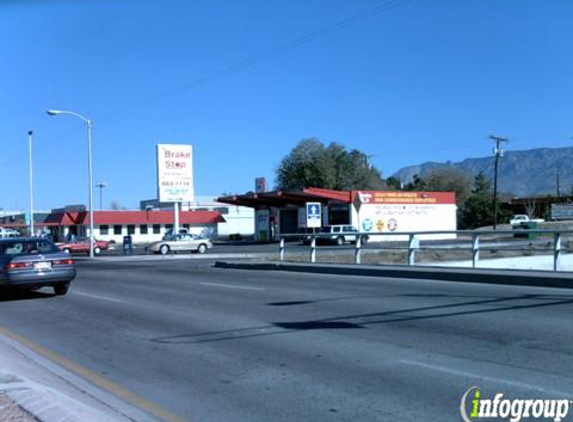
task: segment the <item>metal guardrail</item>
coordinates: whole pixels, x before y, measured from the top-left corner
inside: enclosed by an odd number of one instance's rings
[[[310,239],[310,263],[316,263],[317,239],[332,239],[338,236],[356,236],[354,251],[354,264],[362,264],[362,239],[366,237],[379,236],[391,237],[395,236],[403,238],[407,236],[407,247],[398,247],[379,248],[387,250],[406,249],[407,253],[406,265],[411,266],[416,265],[416,252],[422,249],[436,249],[436,246],[424,248],[420,245],[420,240],[439,242],[441,239],[427,239],[427,235],[456,235],[451,239],[459,240],[457,236],[468,237],[469,248],[458,247],[454,249],[471,250],[472,260],[472,268],[476,268],[480,258],[480,251],[494,249],[490,246],[480,246],[480,240],[487,236],[495,235],[497,237],[507,235],[523,237],[529,237],[529,235],[541,235],[550,236],[553,240],[553,271],[560,271],[560,259],[563,252],[563,236],[568,235],[573,235],[573,230],[524,229],[516,229],[512,230],[466,230],[444,231],[404,232],[387,232],[383,233],[361,232],[343,232],[334,234],[330,233],[281,234],[279,245],[279,260],[284,261],[285,257],[286,239]],[[503,248],[497,247],[495,249],[503,250]],[[379,243],[384,244],[385,240]]]

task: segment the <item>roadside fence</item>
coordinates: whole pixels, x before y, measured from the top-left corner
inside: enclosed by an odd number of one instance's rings
[[[520,228],[512,230],[472,230],[374,233],[370,232],[344,232],[335,234],[311,233],[281,234],[279,245],[279,260],[284,261],[288,241],[301,241],[309,244],[309,262],[316,263],[317,249],[321,249],[318,244],[335,242],[339,239],[352,239],[353,246],[353,263],[361,264],[366,238],[369,243],[375,241],[377,246],[375,250],[390,251],[406,251],[406,258],[403,265],[411,266],[416,265],[416,256],[423,249],[435,249],[464,250],[471,253],[472,268],[476,268],[480,260],[480,252],[488,250],[531,252],[533,246],[539,245],[541,249],[553,252],[553,271],[560,271],[560,260],[564,252],[571,250],[569,245],[573,245],[573,230],[524,229]]]

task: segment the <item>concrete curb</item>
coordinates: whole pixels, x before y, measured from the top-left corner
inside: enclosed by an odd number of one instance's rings
[[[4,373],[0,380],[0,390],[5,392],[22,408],[28,412],[41,422],[51,422],[96,421],[100,422],[125,421],[157,422],[156,418],[117,397],[44,357],[20,343],[0,332],[0,342],[4,348],[8,347],[16,351],[20,356],[17,363],[14,357],[4,363],[13,369],[20,368],[20,372],[14,373]],[[68,389],[74,389],[77,398],[59,391],[52,386],[62,382],[66,383]],[[47,378],[50,382],[38,382],[33,379],[36,371],[41,371],[51,375]],[[20,358],[25,364],[19,366]]]
[[[407,278],[433,280],[493,284],[563,288],[573,288],[573,273],[523,270],[462,269],[454,269],[450,267],[410,267],[325,264],[275,263],[262,262],[250,263],[240,263],[216,261],[215,268],[222,268],[254,270],[300,272],[324,274],[396,278]]]
[[[92,260],[92,259],[86,257],[74,258],[75,261],[90,262],[109,262],[138,261],[158,261],[181,260],[189,260],[187,261],[200,260],[227,259],[249,259],[260,258],[260,254],[250,253],[228,253],[226,254],[206,254],[202,255],[180,254],[158,255],[151,254],[141,255],[116,255],[100,256]]]

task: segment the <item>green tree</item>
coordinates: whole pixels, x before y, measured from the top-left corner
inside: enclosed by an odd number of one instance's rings
[[[385,180],[386,186],[395,190],[401,190],[402,188],[402,184],[401,180],[398,177],[392,176]]]
[[[326,146],[317,139],[311,138],[302,140],[293,148],[289,154],[282,159],[276,173],[277,188],[288,190],[299,189],[306,187],[314,187],[339,190],[366,189],[383,189],[385,186],[380,173],[377,169],[369,165],[367,155],[355,149],[350,151],[338,143],[332,143]]]
[[[466,201],[462,205],[458,207],[458,224],[461,229],[472,229],[480,227],[493,225],[493,197],[491,191],[491,184],[483,172],[479,172],[474,178],[472,193]]]
[[[489,193],[491,189],[491,184],[490,182],[482,171],[480,171],[474,178],[472,193],[476,194]]]
[[[412,182],[409,183],[404,186],[404,190],[407,191],[422,191],[426,190],[426,184],[425,180],[421,178],[422,177],[418,174],[414,174],[412,178]]]

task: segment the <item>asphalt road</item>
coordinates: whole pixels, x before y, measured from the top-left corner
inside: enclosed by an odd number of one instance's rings
[[[78,277],[66,297],[54,297],[48,289],[33,293],[4,294],[0,303],[1,325],[151,402],[192,422],[359,421],[458,421],[461,396],[470,386],[482,387],[482,397],[492,397],[497,391],[516,398],[573,398],[573,294],[567,290],[392,279],[217,269],[211,267],[212,262],[179,260],[140,262],[78,262]]]

